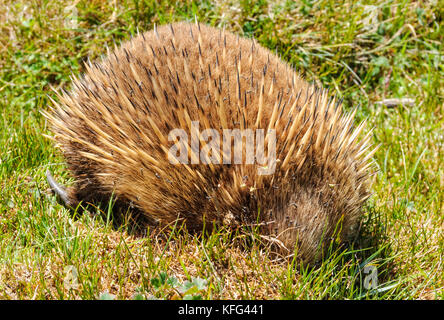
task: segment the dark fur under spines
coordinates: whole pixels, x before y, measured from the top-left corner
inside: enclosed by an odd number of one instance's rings
[[[204,222],[236,225],[251,223],[261,223],[264,237],[276,238],[280,252],[291,255],[296,244],[299,259],[309,262],[317,261],[322,255],[325,240],[333,237],[337,226],[341,223],[341,239],[355,235],[361,212],[362,204],[369,195],[370,159],[374,151],[368,153],[370,134],[359,140],[365,121],[353,128],[353,121],[356,110],[343,115],[341,103],[327,91],[308,84],[289,66],[254,40],[247,39],[200,24],[176,23],[134,37],[99,62],[86,64],[86,73],[81,79],[74,78],[72,90],[58,94],[59,102],[54,110],[44,113],[52,125],[55,140],[63,152],[69,168],[78,183],[68,192],[75,201],[98,201],[115,194],[122,202],[130,202],[146,216],[163,226],[179,218],[185,219],[188,229],[200,230]],[[264,129],[266,133],[273,128],[276,133],[276,169],[273,175],[257,175],[258,164],[194,164],[192,151],[189,164],[174,165],[168,161],[167,153],[173,142],[168,140],[169,132],[178,127],[190,133],[193,121],[199,121],[200,131],[207,129]],[[265,141],[272,137],[266,134]]]

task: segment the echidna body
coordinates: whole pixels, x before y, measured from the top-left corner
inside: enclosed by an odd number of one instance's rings
[[[365,123],[353,128],[354,112],[343,114],[341,103],[325,91],[308,84],[288,65],[255,41],[239,37],[231,33],[199,24],[177,23],[139,35],[112,52],[99,62],[86,64],[87,73],[81,78],[73,80],[73,88],[59,96],[60,102],[55,109],[45,115],[51,122],[54,136],[76,181],[76,185],[68,189],[64,200],[73,207],[80,202],[93,202],[108,199],[113,193],[120,202],[130,204],[138,209],[153,223],[165,225],[183,218],[189,230],[201,230],[203,225],[222,224],[237,225],[258,223],[265,238],[275,239],[282,253],[291,254],[297,251],[299,259],[312,263],[321,257],[326,241],[339,231],[342,240],[355,234],[363,203],[368,196],[371,153],[367,152],[371,135],[358,139]],[[226,164],[222,152],[218,163],[203,163],[195,149],[188,147],[188,163],[172,163],[167,155],[176,140],[169,139],[170,131],[180,128],[189,133],[196,129],[195,122],[199,121],[199,130],[216,129],[222,138],[224,129],[265,129],[265,149],[274,129],[276,140],[274,170],[272,174],[259,174],[258,169],[263,163]],[[200,147],[209,142],[200,137]]]

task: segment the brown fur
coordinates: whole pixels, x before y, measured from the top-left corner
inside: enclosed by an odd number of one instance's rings
[[[342,115],[341,105],[325,91],[317,89],[307,83],[289,66],[254,40],[241,38],[228,32],[197,24],[178,23],[139,35],[106,56],[101,62],[86,64],[87,72],[81,79],[74,79],[72,91],[59,95],[60,105],[45,115],[51,122],[56,139],[78,184],[68,191],[73,205],[79,201],[91,202],[106,199],[113,193],[124,203],[131,203],[153,221],[163,226],[179,218],[185,219],[188,229],[200,230],[204,223],[239,225],[260,222],[264,237],[274,238],[285,254],[292,253],[296,244],[299,258],[311,263],[321,257],[325,240],[333,237],[335,228],[340,227],[342,240],[355,234],[362,204],[368,196],[368,179],[371,153],[366,155],[370,136],[357,140],[364,124],[353,129],[353,113]],[[172,165],[167,158],[167,152],[173,143],[168,141],[168,132],[177,127],[190,132],[191,121],[200,121],[200,132],[206,128],[276,129],[277,145],[277,167],[274,175],[258,176],[257,165],[191,164]]]

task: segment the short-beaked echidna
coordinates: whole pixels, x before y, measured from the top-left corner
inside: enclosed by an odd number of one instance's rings
[[[48,174],[49,183],[68,205],[107,200],[113,194],[120,203],[130,204],[145,215],[150,222],[163,226],[182,218],[189,230],[202,230],[203,224],[259,225],[264,238],[273,239],[280,252],[289,255],[296,251],[299,258],[310,263],[321,257],[328,239],[338,235],[343,240],[355,235],[363,203],[369,196],[369,180],[372,152],[368,152],[371,136],[359,137],[365,123],[353,127],[355,110],[344,115],[341,102],[324,90],[307,83],[290,66],[252,39],[246,39],[225,31],[200,24],[174,23],[136,36],[98,62],[86,63],[86,75],[74,80],[72,90],[58,94],[59,104],[44,115],[50,120],[55,140],[62,151],[76,183],[74,187],[64,189]],[[236,129],[240,132],[266,132],[262,137],[258,134],[253,144],[254,149],[264,146],[262,156],[257,152],[254,163],[245,161],[247,152],[243,147],[251,142],[244,136],[245,144],[231,145],[236,135],[227,138],[229,150],[205,149],[205,144],[222,148],[225,129]],[[198,146],[178,142],[178,136],[171,138],[171,131],[183,129],[189,136],[210,129],[219,133],[219,137],[210,144],[209,135],[198,134]],[[180,146],[186,149],[186,162],[171,161],[172,146]],[[236,152],[244,157],[241,162],[229,163]],[[258,169],[271,171],[265,174]]]

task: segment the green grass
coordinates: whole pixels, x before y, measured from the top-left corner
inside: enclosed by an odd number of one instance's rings
[[[77,19],[72,20],[73,10],[66,10],[66,1],[0,1],[0,299],[137,299],[154,298],[177,299],[190,298],[221,299],[444,299],[444,216],[443,207],[444,171],[443,167],[444,107],[443,5],[441,1],[412,1],[392,0],[363,2],[355,1],[169,1],[79,1],[76,5]],[[48,189],[44,174],[48,167],[58,176],[69,180],[61,155],[44,135],[50,133],[40,111],[47,109],[54,94],[50,87],[68,87],[71,73],[78,74],[83,71],[83,60],[96,58],[105,53],[104,47],[127,39],[136,32],[152,29],[153,25],[183,20],[193,21],[195,16],[203,23],[211,24],[257,40],[289,62],[309,80],[330,88],[343,98],[345,110],[359,105],[357,119],[369,118],[369,127],[374,127],[373,142],[381,145],[375,156],[378,173],[374,176],[373,196],[366,205],[361,237],[352,247],[333,251],[318,267],[309,269],[290,261],[274,261],[259,244],[260,237],[241,232],[230,236],[227,230],[217,229],[207,235],[190,234],[176,224],[165,236],[148,229],[145,237],[135,235],[129,223],[112,223],[110,215],[72,214],[56,202]],[[364,266],[375,265],[378,273],[378,288],[366,290]],[[389,98],[410,98],[415,103],[388,107],[377,102]]]

